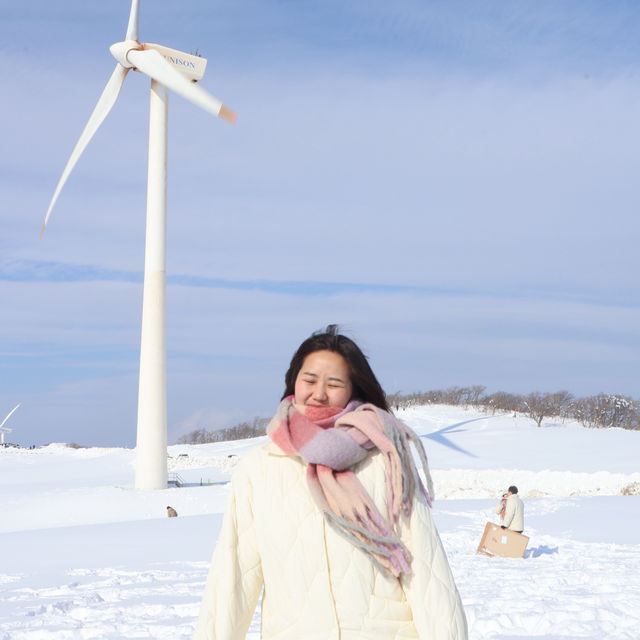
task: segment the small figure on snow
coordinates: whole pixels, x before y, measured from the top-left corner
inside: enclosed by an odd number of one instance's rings
[[[518,488],[513,484],[503,496],[501,502],[495,510],[496,513],[500,514],[500,524],[503,529],[509,529],[522,534],[524,527],[524,523],[523,519],[524,509],[523,503],[518,494]]]
[[[177,511],[173,508],[171,506],[167,506],[167,513],[168,517],[172,518],[173,517],[177,517],[178,515]]]

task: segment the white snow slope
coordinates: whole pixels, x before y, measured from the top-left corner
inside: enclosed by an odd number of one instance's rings
[[[424,438],[435,482],[436,498],[433,512],[464,602],[472,640],[544,639],[549,640],[640,640],[640,495],[622,495],[640,489],[640,432],[617,430],[587,430],[575,424],[544,423],[541,429],[523,416],[487,415],[458,408],[430,405],[402,411],[401,416]],[[134,451],[125,449],[71,449],[59,444],[35,450],[0,449],[0,640],[191,638],[209,562],[225,506],[234,458],[263,440],[170,447],[170,471],[179,473],[187,486],[160,491],[132,490]],[[488,558],[475,553],[486,521],[495,518],[493,510],[503,489],[516,483],[525,502],[525,532],[531,538],[523,559]],[[259,639],[260,614],[258,609],[246,638]],[[167,504],[179,511],[179,518],[166,518]],[[444,437],[456,448],[446,447]]]

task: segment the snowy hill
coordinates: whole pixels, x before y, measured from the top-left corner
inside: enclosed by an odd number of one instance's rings
[[[640,432],[617,430],[588,430],[576,424],[544,422],[541,429],[524,416],[488,415],[455,407],[431,406],[406,409],[398,414],[424,438],[437,493],[433,512],[468,614],[471,638],[503,640],[512,638],[640,640],[640,495],[621,495],[640,488]],[[229,478],[238,456],[266,439],[169,447],[169,470],[182,478],[185,486],[161,491],[133,491],[135,451],[124,449],[74,449],[58,444],[34,450],[0,448],[0,486],[2,562],[0,566],[0,639],[97,638],[189,638],[197,615],[208,564],[226,502]],[[516,483],[525,502],[525,532],[531,538],[525,559],[491,559],[475,554],[481,533],[502,491]],[[259,639],[259,611],[247,638]],[[176,508],[180,516],[169,520],[166,516],[166,505]]]

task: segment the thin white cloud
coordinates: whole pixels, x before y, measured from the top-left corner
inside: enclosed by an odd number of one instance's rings
[[[633,65],[638,53],[638,6],[627,2],[605,9],[598,3],[444,3],[265,3],[228,1],[217,3],[194,2],[188,11],[166,2],[142,3],[141,32],[145,38],[188,49],[193,41],[210,59],[203,85],[240,112],[235,128],[213,120],[176,96],[170,99],[168,268],[184,285],[169,285],[170,423],[178,426],[196,411],[235,411],[241,403],[250,417],[277,398],[290,351],[312,330],[333,321],[345,322],[364,343],[391,391],[476,382],[521,391],[561,386],[580,394],[605,390],[631,393],[639,347],[636,261],[640,198],[636,178],[640,93]],[[131,73],[118,103],[75,170],[60,199],[43,240],[37,235],[57,178],[114,64],[106,48],[124,32],[128,1],[104,4],[35,2],[7,9],[0,64],[9,101],[2,104],[4,157],[0,160],[0,256],[3,263],[91,266],[97,276],[88,282],[0,281],[2,300],[12,300],[0,316],[7,383],[0,396],[9,405],[24,392],[40,412],[23,413],[35,435],[46,425],[73,436],[128,438],[135,393],[141,293],[138,281],[118,282],[112,272],[139,274],[143,265],[148,81]],[[310,297],[216,287],[212,280],[342,283],[399,286],[397,294],[369,290]],[[407,286],[425,287],[424,294],[401,289]],[[112,403],[108,422],[101,408]]]

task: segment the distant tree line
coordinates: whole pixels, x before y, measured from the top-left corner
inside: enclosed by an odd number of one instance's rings
[[[485,395],[486,386],[477,385],[469,387],[451,387],[447,389],[405,394],[399,393],[387,394],[387,399],[391,408],[395,410],[415,406],[439,404],[477,408],[487,413],[520,413],[529,417],[540,427],[544,419],[555,418],[578,421],[587,428],[605,428],[616,427],[635,430],[640,429],[640,402],[626,396],[603,393],[587,397],[575,397],[567,391],[544,393],[537,392],[521,395],[499,391]],[[269,418],[254,417],[252,421],[245,421],[230,427],[217,430],[196,429],[178,439],[178,444],[200,444],[258,437],[265,435]]]
[[[555,418],[575,420],[588,428],[607,428],[616,427],[635,430],[640,429],[640,402],[627,396],[601,393],[595,396],[575,397],[567,391],[548,392],[544,393],[536,392],[525,395],[514,394],[500,391],[490,394],[485,394],[486,387],[478,385],[470,387],[452,387],[447,389],[407,394],[395,393],[386,396],[391,407],[395,409],[432,404],[441,404],[479,408],[486,412],[511,412],[524,414],[534,420],[539,428],[545,418]]]
[[[197,429],[179,438],[178,444],[200,444],[225,441],[245,439],[257,437],[265,435],[266,431],[266,427],[269,421],[267,418],[254,417],[251,422],[247,421],[242,422],[227,428],[216,430]]]

